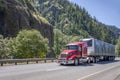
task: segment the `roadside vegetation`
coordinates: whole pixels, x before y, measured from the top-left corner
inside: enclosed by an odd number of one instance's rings
[[[116,55],[119,56],[120,56],[120,36],[117,42],[116,49]]]
[[[15,38],[3,38],[2,34],[1,36],[0,34],[0,59],[11,59],[11,58],[13,59],[20,58],[18,59],[23,58],[45,58],[48,51],[49,50],[48,45],[48,40],[46,38],[42,37],[42,36],[39,31],[35,30],[23,30],[19,32]]]

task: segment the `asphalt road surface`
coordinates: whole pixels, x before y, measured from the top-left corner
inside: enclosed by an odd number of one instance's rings
[[[51,63],[35,64],[22,65],[6,66],[1,66],[0,69],[0,80],[120,80],[120,58],[118,58],[114,61],[106,61],[95,63],[88,64],[84,64],[77,66],[71,65],[63,66],[58,65],[60,64],[55,63]]]

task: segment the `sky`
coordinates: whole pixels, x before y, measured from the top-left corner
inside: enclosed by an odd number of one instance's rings
[[[69,0],[72,2],[76,3],[82,7],[84,7],[93,18],[95,16],[97,20],[107,25],[112,25],[117,27],[120,28],[120,0]]]

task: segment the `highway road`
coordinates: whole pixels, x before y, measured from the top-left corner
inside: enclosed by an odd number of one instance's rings
[[[6,66],[1,66],[0,69],[0,80],[120,80],[120,58],[118,58],[114,61],[106,61],[95,63],[88,64],[84,64],[77,66],[69,65],[65,66],[61,66],[58,64],[54,62],[55,63],[50,63],[34,64],[22,65]]]

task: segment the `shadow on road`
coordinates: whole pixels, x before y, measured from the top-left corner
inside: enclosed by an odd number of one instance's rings
[[[119,62],[120,60],[116,60],[112,61],[101,61],[94,64],[107,64],[117,62]]]
[[[77,67],[82,66],[86,67],[90,66],[94,66],[94,64],[104,64],[102,65],[107,64],[117,62],[119,62],[120,60],[115,60],[113,61],[102,61],[95,63],[88,63],[90,64],[86,63],[82,63],[77,66],[76,66],[73,64],[61,65],[59,66],[65,66],[70,67],[68,66],[72,67],[71,66]]]
[[[90,66],[94,66],[93,63],[87,64],[89,63],[85,63],[81,64],[78,64],[80,65],[76,66],[73,64],[61,65],[59,66],[65,66],[69,67],[74,66],[75,67],[84,66],[85,67]]]

